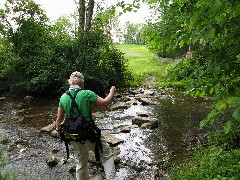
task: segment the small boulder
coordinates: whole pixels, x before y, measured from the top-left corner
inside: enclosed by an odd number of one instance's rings
[[[155,93],[156,92],[150,89],[148,89],[144,90],[144,93],[142,94],[146,95],[153,96]]]
[[[56,127],[56,123],[54,121],[53,123],[47,126],[40,129],[40,132],[49,132],[53,131]]]
[[[143,112],[137,112],[137,114],[136,112],[137,116],[142,117],[148,117],[149,115]]]
[[[129,101],[127,102],[119,102],[115,104],[111,107],[112,110],[125,109],[129,109],[127,108],[131,107],[131,103]]]
[[[55,167],[58,163],[58,161],[56,157],[54,156],[49,156],[46,158],[46,162],[49,167]]]
[[[150,117],[134,117],[136,118],[132,119],[132,124],[135,124],[139,126],[140,128],[142,125],[142,124],[146,123],[150,123],[153,125],[151,126],[157,127],[158,126],[158,122],[156,118]]]
[[[149,98],[143,97],[142,98],[138,98],[138,101],[141,102],[141,103],[143,106],[148,105],[154,105],[158,104]]]
[[[0,101],[2,101],[6,100],[6,97],[0,97]]]
[[[121,143],[124,142],[122,139],[117,138],[112,135],[108,134],[104,135],[103,136],[103,137],[109,145],[113,147],[116,146]]]
[[[104,118],[105,114],[101,112],[94,112],[93,114],[92,112],[92,116],[96,118]]]
[[[131,130],[131,126],[127,125],[121,125],[116,128],[118,128],[118,132],[123,133],[129,133]]]
[[[26,96],[25,95],[24,100],[29,101],[33,99],[33,97],[31,96]]]
[[[72,163],[68,165],[68,170],[70,173],[74,173],[76,170],[76,164],[72,164]]]

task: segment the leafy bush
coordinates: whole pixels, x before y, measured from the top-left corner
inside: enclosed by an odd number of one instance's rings
[[[218,180],[223,179],[230,179],[235,180],[239,179],[240,169],[240,150],[233,150],[227,151],[220,147],[208,147],[210,148],[204,150],[200,150],[195,154],[191,160],[191,161],[187,162],[184,164],[179,166],[172,171],[171,178],[173,180],[177,179],[175,180],[183,179],[190,180],[195,179],[193,180],[212,179]]]
[[[0,31],[3,35],[0,42],[0,52],[4,52],[0,57],[0,80],[7,83],[2,83],[0,89],[17,94],[48,94],[57,93],[67,87],[67,80],[73,71],[81,71],[85,77],[85,87],[96,91],[102,93],[112,85],[118,86],[119,88],[124,86],[129,74],[126,70],[126,61],[120,51],[113,46],[108,34],[104,31],[104,26],[100,24],[96,25],[89,31],[84,33],[80,32],[70,33],[68,28],[72,25],[68,19],[61,18],[54,25],[50,25],[43,11],[31,0],[24,1],[22,0],[17,1],[18,3],[9,0],[6,9],[0,9]],[[9,44],[9,49],[12,51],[7,52],[4,43],[6,40]],[[16,29],[8,24],[10,18],[12,23],[17,25]],[[12,15],[12,10],[14,13],[14,18]],[[25,13],[30,13],[30,16]]]

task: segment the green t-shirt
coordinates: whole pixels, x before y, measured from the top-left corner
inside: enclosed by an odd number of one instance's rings
[[[84,117],[88,120],[90,120],[90,109],[92,104],[95,103],[98,97],[99,96],[92,91],[90,90],[82,90],[80,91],[79,91],[76,97],[76,101],[81,112]],[[68,114],[70,109],[71,103],[71,97],[65,93],[61,96],[59,103],[59,107],[64,109],[64,113],[67,114]],[[75,92],[75,90],[70,90],[70,92],[74,98]]]

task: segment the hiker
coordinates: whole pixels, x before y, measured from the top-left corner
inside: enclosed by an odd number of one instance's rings
[[[80,72],[76,71],[71,74],[71,75],[68,81],[70,86],[69,90],[73,95],[77,90],[79,91],[76,96],[76,102],[83,116],[89,121],[91,120],[91,105],[94,104],[104,106],[108,106],[113,97],[116,90],[115,86],[111,86],[109,94],[104,98],[99,96],[90,90],[84,90],[84,76]],[[95,151],[95,143],[93,143],[87,140],[83,143],[72,141],[70,143],[73,149],[73,151],[76,157],[77,162],[76,171],[76,176],[77,180],[88,180],[89,178],[88,162],[89,156],[89,150]],[[115,179],[116,175],[114,161],[113,154],[107,142],[101,137],[102,148],[102,152],[100,154],[100,159],[102,163],[106,175],[106,179]],[[61,139],[60,126],[64,119],[64,117],[69,111],[71,104],[71,97],[65,93],[61,97],[59,103],[56,121],[56,125],[57,135],[58,139]]]

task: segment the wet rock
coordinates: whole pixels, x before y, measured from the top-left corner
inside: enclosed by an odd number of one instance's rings
[[[25,145],[26,143],[26,141],[20,138],[18,138],[15,142],[14,144],[17,145]]]
[[[112,135],[108,134],[104,135],[103,136],[103,137],[109,145],[113,147],[114,146],[116,146],[121,143],[124,142],[122,139],[117,138]]]
[[[22,115],[27,114],[27,110],[26,109],[22,109],[17,112],[18,115]]]
[[[125,109],[129,109],[127,108],[131,107],[131,102],[129,101],[127,102],[118,102],[111,107],[112,110]]]
[[[117,133],[130,133],[132,129],[137,128],[139,128],[139,126],[134,124],[135,125],[121,125],[115,128]]]
[[[33,97],[31,96],[26,96],[25,95],[24,100],[29,101],[33,99]]]
[[[137,116],[142,117],[148,117],[149,115],[143,112],[137,112],[137,114],[136,112]]]
[[[129,92],[131,95],[135,95],[140,93],[139,90],[134,89],[130,89]]]
[[[114,155],[114,164],[116,165],[120,164],[121,160],[121,158],[117,155],[119,155],[121,151],[119,147],[117,146],[113,147],[111,147],[112,149],[112,151]]]
[[[129,125],[121,125],[117,127],[118,131],[118,132],[123,133],[129,133],[131,130],[131,126]]]
[[[122,98],[122,102],[127,102],[132,100],[128,97],[126,96],[125,96]]]
[[[47,126],[40,129],[40,132],[51,132],[51,131],[55,130],[56,126],[56,124],[54,121],[53,123]]]
[[[102,176],[100,174],[98,174],[94,176],[89,180],[103,180]]]
[[[50,156],[46,158],[46,162],[49,167],[53,167],[57,165],[58,163],[58,161],[56,157],[54,156]]]
[[[0,97],[0,101],[2,101],[6,100],[6,97]]]
[[[154,90],[147,89],[145,90],[144,90],[143,94],[145,95],[149,95],[152,96],[156,93],[155,92]]]
[[[156,118],[150,117],[140,117],[138,116],[133,119],[132,120],[132,124],[135,124],[139,126],[140,127],[145,123],[149,123],[152,125],[150,126],[157,127],[158,126],[158,122]]]
[[[89,151],[89,161],[90,163],[94,163],[96,161],[95,156],[95,154],[91,151]]]
[[[143,106],[150,105],[156,105],[157,103],[153,101],[149,98],[144,97],[140,98],[142,97],[136,99],[139,101],[140,101]]]
[[[57,132],[58,131],[54,130],[51,132],[51,136],[55,138],[57,138]]]
[[[26,152],[27,148],[22,148],[18,151],[21,153],[22,153]]]
[[[57,149],[53,149],[52,152],[53,153],[55,154],[59,152],[61,150]]]
[[[105,116],[105,114],[101,112],[96,112],[92,113],[92,116],[96,118],[104,118]]]
[[[70,173],[74,173],[76,170],[76,164],[72,164],[72,163],[68,165],[68,170]]]
[[[114,98],[122,98],[122,94],[121,94],[117,92],[114,96]]]
[[[132,105],[137,105],[139,103],[137,101],[133,101]]]
[[[158,127],[158,122],[157,121],[153,121],[151,122],[142,124],[141,127],[143,129],[154,129]]]

